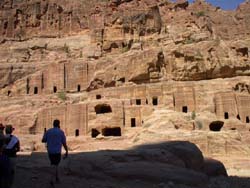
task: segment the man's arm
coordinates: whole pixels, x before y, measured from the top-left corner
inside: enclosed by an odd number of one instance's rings
[[[18,141],[16,145],[16,152],[19,152],[20,150],[20,141]]]
[[[68,155],[68,148],[66,140],[66,137],[63,131],[62,133],[62,143],[64,148],[66,152],[65,155],[65,159]]]
[[[68,155],[68,148],[66,143],[67,142],[63,143],[63,146],[66,152],[65,153],[65,157],[69,156]]]

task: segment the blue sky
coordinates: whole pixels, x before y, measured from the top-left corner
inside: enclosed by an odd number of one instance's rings
[[[215,6],[218,6],[222,8],[220,9],[231,10],[236,9],[240,3],[244,2],[246,0],[206,0],[206,1]],[[193,2],[195,0],[189,0],[189,2]]]

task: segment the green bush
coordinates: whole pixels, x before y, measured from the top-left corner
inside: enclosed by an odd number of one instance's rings
[[[67,97],[65,92],[59,92],[58,94],[58,98],[64,101],[65,101]]]
[[[196,117],[196,112],[194,110],[191,115],[191,119],[194,120]]]
[[[191,44],[195,42],[194,40],[189,38],[190,39],[186,39],[185,42],[185,44]]]
[[[196,123],[196,129],[197,127],[199,131],[200,130],[204,127],[203,126],[202,122],[198,121]]]
[[[200,11],[194,14],[198,17],[200,17],[205,16],[205,12],[204,11]]]
[[[122,53],[128,52],[129,51],[129,47],[128,46],[124,46],[126,47],[122,48]]]

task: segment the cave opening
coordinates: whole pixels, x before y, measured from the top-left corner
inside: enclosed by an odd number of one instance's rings
[[[152,100],[152,104],[155,106],[159,105],[158,104],[158,98],[157,97],[153,97]]]
[[[136,105],[141,105],[141,99],[136,99]]]
[[[121,128],[119,127],[116,127],[112,128],[106,128],[102,129],[102,135],[105,136],[121,136]]]
[[[34,94],[38,94],[38,87],[34,87]]]
[[[76,129],[75,132],[75,137],[78,137],[80,134],[79,129]]]
[[[224,124],[224,122],[220,121],[216,121],[212,122],[209,126],[210,131],[218,132],[221,131],[222,128]]]
[[[131,118],[131,127],[136,127],[136,118]]]
[[[184,113],[188,113],[188,107],[187,106],[183,106],[182,109],[183,114]]]
[[[53,88],[53,92],[56,93],[57,91],[57,87],[55,85]]]
[[[98,100],[102,98],[102,96],[100,95],[96,95],[96,99]]]
[[[224,114],[224,119],[229,119],[229,114],[230,113],[226,112]]]
[[[97,129],[92,129],[91,132],[91,136],[92,138],[96,138],[100,133]]]
[[[80,92],[81,90],[81,85],[78,85],[77,87],[77,91]]]
[[[100,104],[95,106],[95,110],[96,114],[98,114],[111,113],[112,111],[112,109],[110,105],[106,104]]]

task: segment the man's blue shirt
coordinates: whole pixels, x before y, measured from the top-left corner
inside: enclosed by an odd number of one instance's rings
[[[55,127],[50,129],[44,134],[43,138],[43,142],[46,142],[47,144],[48,153],[51,154],[56,154],[61,153],[62,145],[65,144],[66,144],[66,138],[64,132],[59,128]]]

